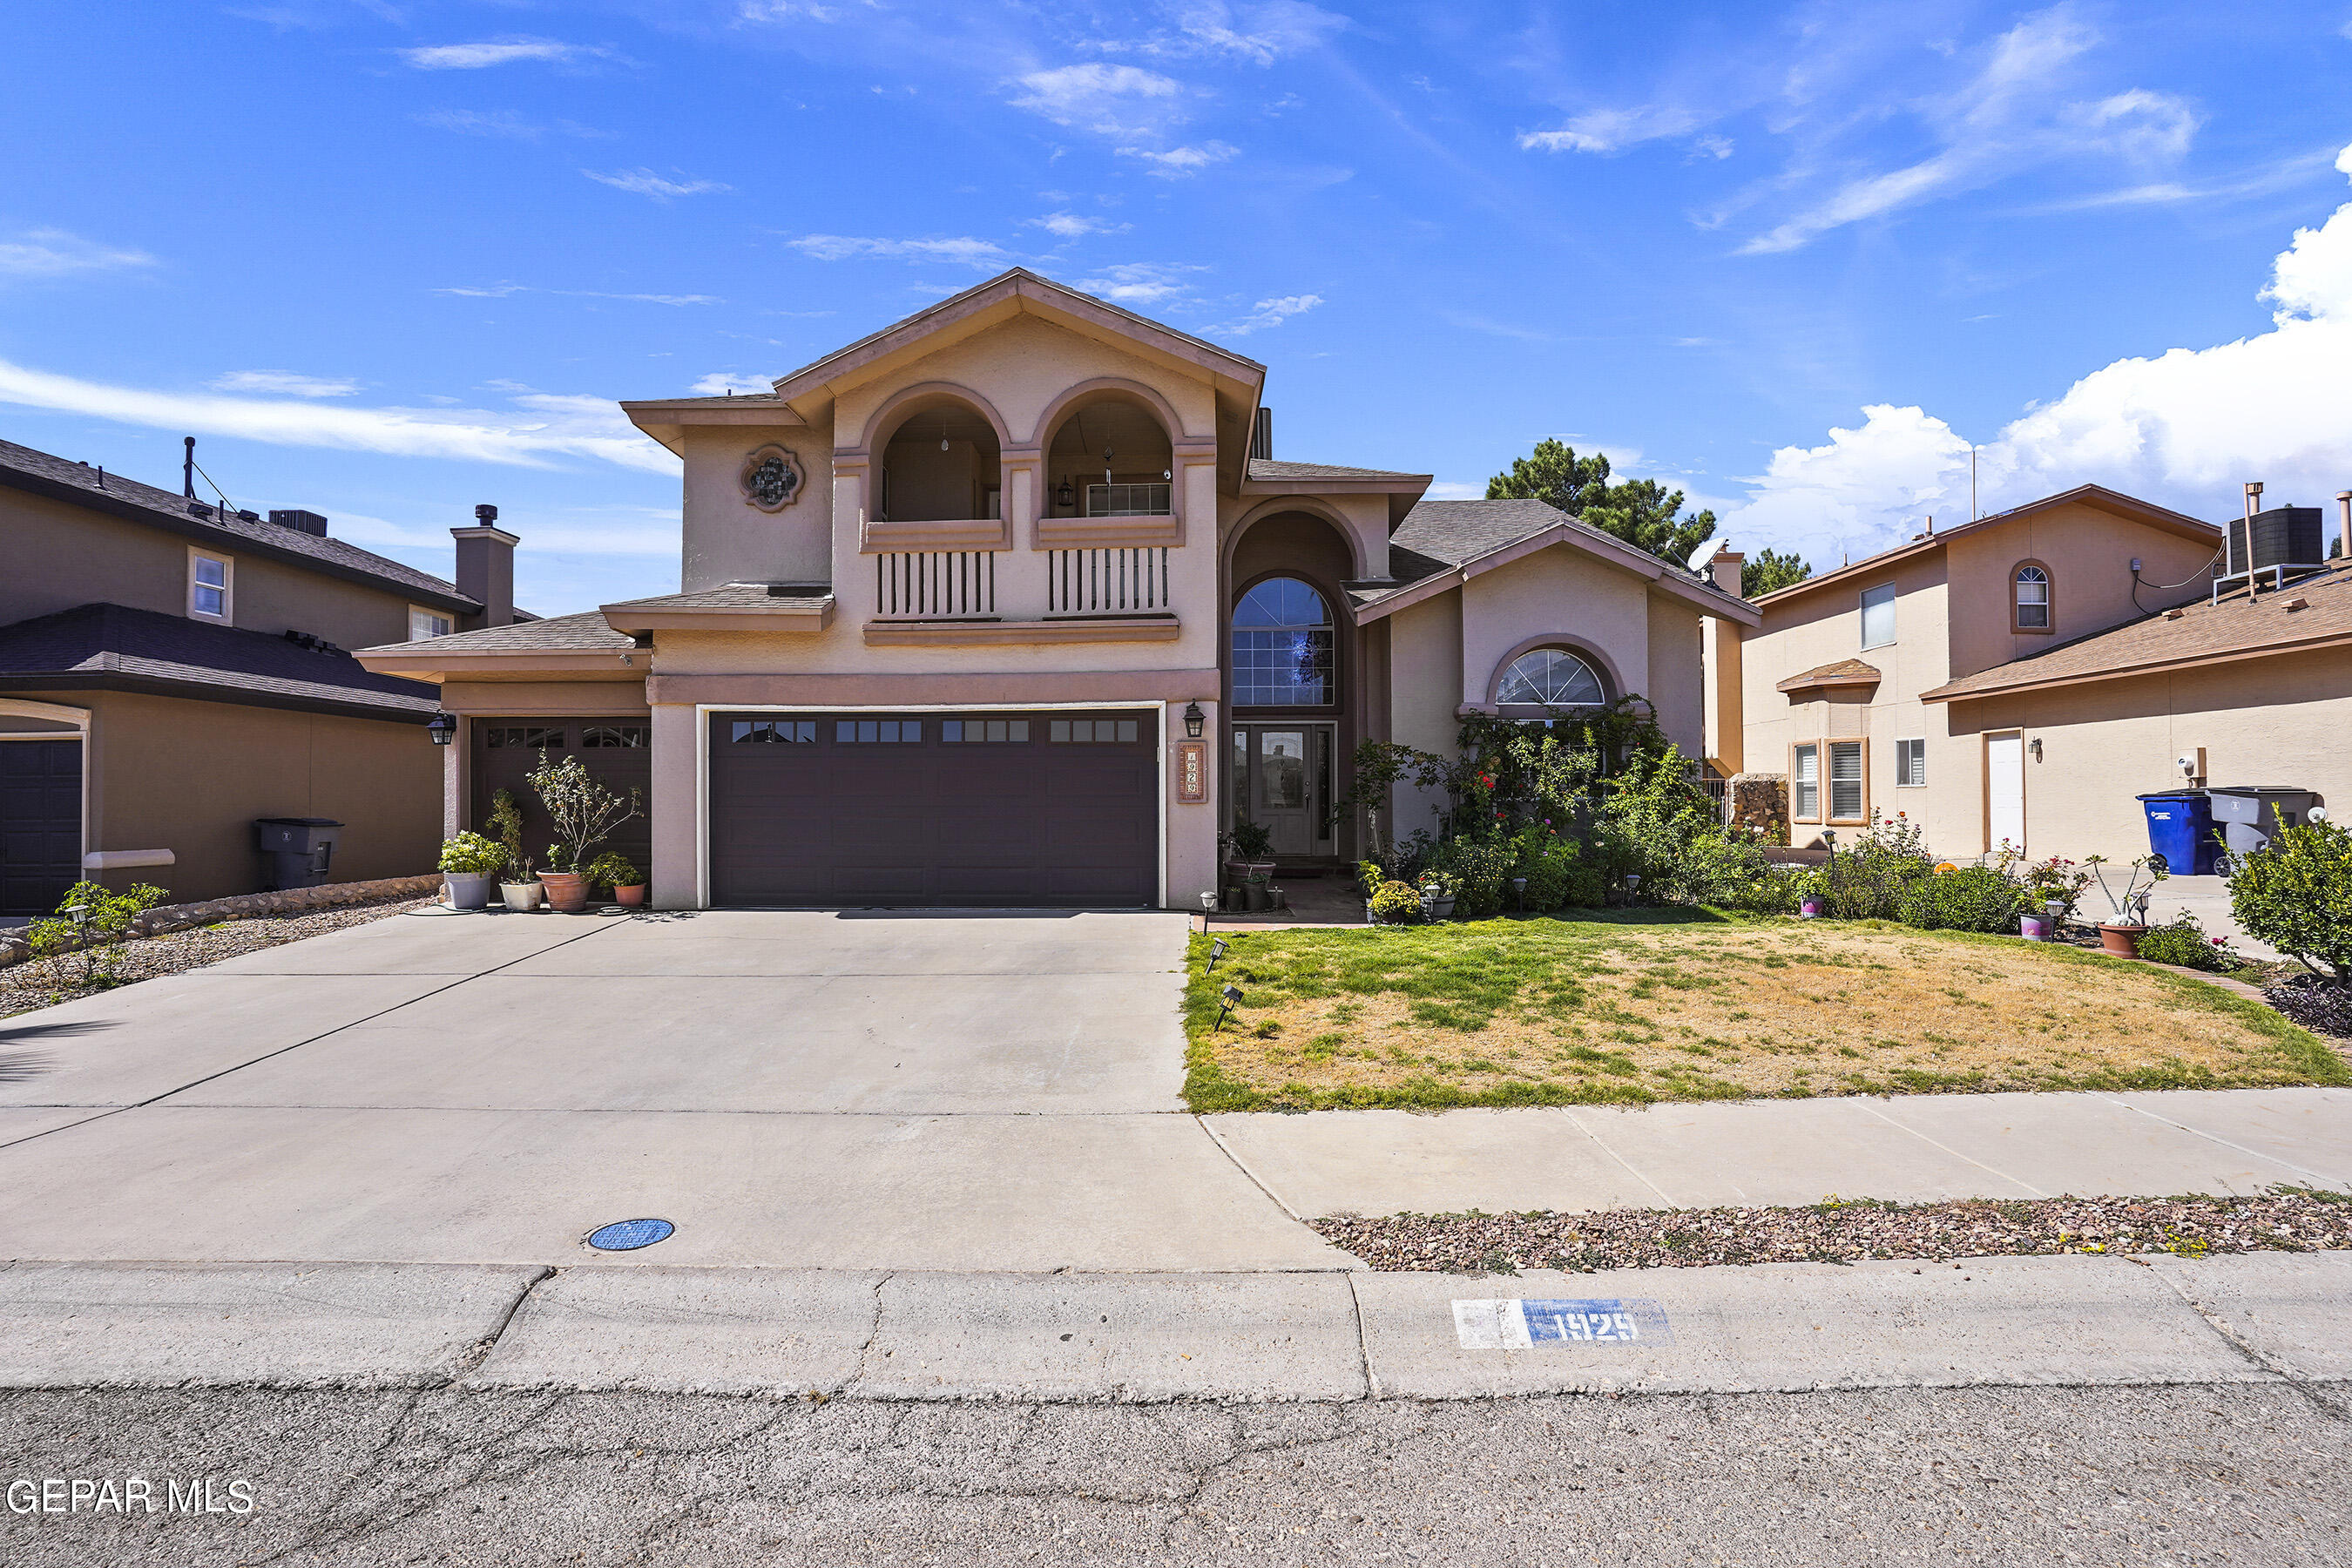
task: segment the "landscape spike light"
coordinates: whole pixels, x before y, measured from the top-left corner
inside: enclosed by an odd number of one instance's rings
[[[1223,1004],[1216,1024],[1213,1027],[1213,1033],[1220,1030],[1227,1016],[1242,1004],[1243,994],[1237,985],[1228,983],[1222,988],[1221,996]]]
[[[1212,973],[1217,963],[1225,954],[1228,950],[1227,939],[1218,938],[1213,941],[1209,968]]]

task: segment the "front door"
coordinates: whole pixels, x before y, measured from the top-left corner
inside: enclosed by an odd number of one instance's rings
[[[1998,853],[2005,844],[2022,854],[2026,844],[2023,757],[2023,739],[2021,732],[1990,735],[1985,742],[1987,803],[1987,853]]]
[[[1240,724],[1233,731],[1234,752],[1232,784],[1234,794],[1234,816],[1255,821],[1272,835],[1272,852],[1278,858],[1322,857],[1337,853],[1328,806],[1333,789],[1332,764],[1335,728],[1327,722]]]

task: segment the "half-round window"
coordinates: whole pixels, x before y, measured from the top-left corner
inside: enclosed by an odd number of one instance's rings
[[[1517,658],[1505,671],[1497,689],[1496,702],[1503,709],[1534,707],[1559,709],[1601,706],[1608,700],[1602,683],[1590,664],[1575,654],[1560,648],[1537,648]]]
[[[1234,610],[1233,636],[1234,702],[1238,706],[1328,706],[1333,702],[1334,635],[1331,616],[1324,597],[1311,585],[1296,578],[1274,577],[1261,581],[1245,593]]]
[[[2042,631],[2051,627],[2051,584],[2048,574],[2040,565],[2027,564],[2017,569],[2014,579],[2015,624],[2018,630]]]

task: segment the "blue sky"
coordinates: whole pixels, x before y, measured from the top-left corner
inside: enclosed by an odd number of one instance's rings
[[[2265,479],[2271,500],[2319,504],[2352,479],[2352,4],[1611,5],[1022,5],[703,0],[594,5],[17,0],[0,101],[13,166],[0,200],[0,436],[171,485],[184,431],[234,502],[325,511],[339,534],[446,574],[448,528],[488,500],[524,538],[520,597],[552,614],[675,584],[677,466],[617,416],[612,401],[751,384],[1018,262],[1265,360],[1281,456],[1432,471],[1459,495],[1549,434],[1687,489],[1742,546],[1794,546],[1822,565],[1968,513],[1968,446],[1978,442],[1986,510],[2095,479],[2210,518],[2234,510],[2241,480]]]

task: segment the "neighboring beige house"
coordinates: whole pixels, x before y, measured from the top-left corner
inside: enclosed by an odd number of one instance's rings
[[[1917,822],[1937,854],[1962,859],[1996,852],[2005,841],[2032,855],[2137,857],[2149,847],[2138,795],[2183,784],[2176,758],[2204,747],[2212,783],[2299,783],[2344,771],[2343,748],[2324,743],[2294,658],[2255,658],[2256,647],[2298,626],[2271,605],[2204,607],[2221,563],[2222,529],[2095,485],[1917,537],[1906,544],[1758,599],[1762,624],[1710,653],[1709,746],[1725,771],[1785,775],[1791,844],[1817,847],[1826,827],[1848,839],[1876,813]],[[2347,662],[2319,682],[2347,696]],[[2227,659],[2229,672],[2188,670]]]
[[[1703,736],[1701,623],[1759,619],[1735,593],[1529,501],[1423,501],[1429,475],[1276,459],[1258,363],[1017,268],[828,355],[758,395],[624,404],[632,420],[684,460],[682,591],[532,623],[362,651],[369,668],[435,683],[463,731],[447,756],[445,826],[479,822],[489,782],[520,755],[576,748],[593,772],[647,780],[653,900],[663,907],[870,904],[1197,907],[1220,881],[1219,833],[1239,816],[1265,825],[1286,868],[1339,868],[1354,854],[1356,826],[1330,809],[1366,737],[1448,750],[1465,709],[1529,715],[1639,693],[1692,752]]]
[[[510,536],[492,528],[460,529],[457,584],[331,537],[326,518],[307,510],[235,511],[14,443],[0,441],[0,914],[47,913],[84,871],[115,887],[152,880],[185,900],[254,891],[266,884],[252,823],[258,816],[326,817],[345,824],[326,874],[334,882],[429,872],[437,852],[439,760],[425,727],[436,710],[432,688],[364,670],[346,648],[511,620]]]

